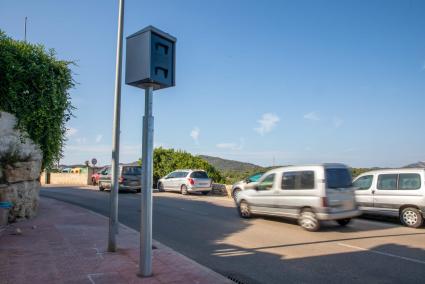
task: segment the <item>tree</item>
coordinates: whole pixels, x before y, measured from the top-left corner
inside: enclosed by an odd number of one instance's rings
[[[74,86],[69,65],[74,63],[56,59],[56,55],[53,49],[47,50],[41,45],[36,45],[14,40],[7,36],[0,29],[0,109],[13,114],[17,117],[18,123],[17,127],[28,135],[35,143],[39,145],[43,153],[43,168],[49,168],[62,157],[62,149],[65,142],[66,124],[72,116],[73,108],[68,90]]]
[[[213,181],[219,183],[223,183],[224,179],[218,170],[201,158],[193,155],[184,151],[177,150],[171,149],[165,149],[160,147],[155,149],[154,148],[153,163],[153,175],[154,185],[156,185],[157,181],[162,177],[175,170],[180,169],[200,169],[205,170]],[[139,164],[141,165],[141,160],[139,160]]]

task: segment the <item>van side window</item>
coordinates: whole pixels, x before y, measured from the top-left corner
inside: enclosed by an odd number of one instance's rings
[[[310,189],[314,189],[315,187],[315,182],[314,171],[296,171],[292,172],[287,172],[283,173],[282,178],[282,189],[287,190],[295,190]]]
[[[378,177],[378,183],[377,188],[381,190],[396,190],[397,188],[397,184],[398,174],[380,174]]]
[[[268,190],[272,189],[274,183],[275,175],[276,174],[270,174],[261,181],[258,186],[258,190]]]
[[[373,175],[367,175],[359,178],[353,183],[353,186],[357,188],[359,190],[366,190],[370,188],[373,180]]]
[[[399,176],[398,189],[403,190],[416,190],[420,188],[421,186],[421,179],[419,174],[407,173],[403,173],[405,174],[399,174]]]

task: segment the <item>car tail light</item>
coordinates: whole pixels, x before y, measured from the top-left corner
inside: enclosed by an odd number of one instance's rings
[[[324,207],[328,207],[329,205],[327,197],[321,197],[322,205]]]
[[[189,178],[188,181],[190,185],[194,185],[195,181],[191,178]]]

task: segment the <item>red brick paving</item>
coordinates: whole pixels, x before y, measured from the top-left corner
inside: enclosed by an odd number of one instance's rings
[[[157,249],[153,250],[153,276],[149,278],[141,278],[137,276],[139,251],[139,233],[122,225],[117,238],[119,250],[115,253],[106,253],[107,241],[108,220],[104,217],[82,208],[51,199],[41,198],[40,209],[38,216],[32,220],[16,223],[3,229],[0,233],[0,283],[9,284],[29,283],[33,284],[42,283],[111,283],[115,284],[126,283],[148,283],[152,284],[167,283],[233,283],[224,277],[159,243],[154,241]],[[15,234],[17,228],[21,228],[22,234]]]

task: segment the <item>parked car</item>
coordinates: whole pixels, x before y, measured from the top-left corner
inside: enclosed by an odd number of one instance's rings
[[[92,185],[96,185],[98,184],[101,173],[103,171],[107,168],[105,167],[103,167],[103,168],[92,174],[91,177]]]
[[[158,191],[175,191],[179,192],[184,195],[188,194],[192,192],[200,192],[206,196],[212,189],[212,179],[208,177],[207,173],[202,170],[177,170],[172,172],[158,181]]]
[[[119,190],[134,190],[140,193],[141,189],[141,167],[132,165],[119,165],[118,179],[119,185]],[[111,189],[111,167],[107,167],[99,173],[99,190],[102,191],[105,189]]]
[[[234,184],[233,185],[231,189],[231,196],[235,199],[237,194],[242,191],[245,190],[247,184],[252,184],[258,182],[258,181],[264,173],[262,172],[258,173],[256,173],[252,175],[249,176],[243,180],[240,181]]]
[[[421,168],[405,168],[403,169],[390,169],[370,171],[360,175],[354,180],[353,184],[356,189],[356,198],[360,208],[364,213],[392,216],[396,216],[400,219],[401,223],[407,226],[417,228],[421,226],[425,217],[425,187],[424,183],[425,177],[425,169]]]
[[[320,220],[334,220],[342,226],[347,225],[353,217],[360,215],[355,200],[355,195],[352,186],[351,174],[349,168],[342,164],[324,164],[320,165],[298,166],[283,167],[271,170],[267,172],[261,177],[257,183],[241,192],[236,196],[236,203],[240,216],[244,218],[248,218],[255,214],[264,215],[271,215],[298,219],[298,222],[301,227],[309,231],[317,231],[320,227]]]

